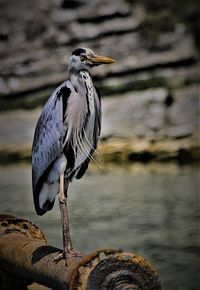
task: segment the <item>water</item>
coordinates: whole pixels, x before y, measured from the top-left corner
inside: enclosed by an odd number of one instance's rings
[[[198,222],[197,218],[198,204],[198,167],[179,167],[173,164],[159,166],[155,165],[146,166],[136,165],[125,168],[116,167],[107,169],[105,173],[97,172],[90,172],[81,180],[70,186],[69,193],[71,229],[74,247],[84,252],[89,252],[99,248],[120,248],[126,251],[135,252],[144,256],[152,263],[159,273],[165,290],[198,290],[198,260],[197,256],[198,248]],[[61,248],[62,244],[59,207],[57,201],[53,210],[41,217],[36,216],[33,205],[31,189],[30,165],[18,165],[16,166],[0,166],[0,213],[10,213],[33,221],[42,229],[50,244]]]

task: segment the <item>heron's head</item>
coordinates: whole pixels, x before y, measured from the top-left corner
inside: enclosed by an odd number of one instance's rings
[[[78,48],[72,52],[72,55],[70,59],[69,66],[69,72],[73,73],[77,73],[81,70],[85,70],[83,69],[89,70],[94,66],[99,66],[97,65],[113,63],[116,61],[114,59],[107,57],[95,55],[95,54],[91,49],[87,48]]]

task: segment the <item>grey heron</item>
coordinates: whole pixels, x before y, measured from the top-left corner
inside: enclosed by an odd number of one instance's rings
[[[93,83],[90,73],[91,67],[103,64],[108,64],[116,61],[111,58],[95,55],[91,49],[87,48],[78,48],[72,52],[69,64],[69,79],[61,84],[52,94],[47,101],[38,120],[35,131],[32,149],[32,182],[34,202],[35,208],[38,215],[42,215],[53,208],[54,203],[57,193],[59,198],[63,236],[63,256],[66,261],[69,256],[78,254],[73,249],[70,236],[67,203],[67,196],[68,186],[71,181],[75,179],[80,179],[84,174],[88,167],[89,161],[93,159],[92,155],[96,148],[100,134],[101,126],[101,102],[100,97]]]

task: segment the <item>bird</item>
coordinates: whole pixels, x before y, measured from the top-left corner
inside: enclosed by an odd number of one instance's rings
[[[35,210],[38,215],[42,215],[53,208],[56,196],[58,195],[61,216],[63,243],[63,251],[58,259],[65,259],[66,263],[70,257],[81,255],[81,253],[73,249],[70,233],[67,202],[68,194],[68,187],[71,182],[82,177],[85,173],[88,167],[90,160],[94,160],[93,154],[97,147],[101,129],[101,96],[93,82],[90,72],[93,67],[105,64],[110,64],[115,62],[114,58],[96,55],[91,48],[77,48],[73,51],[69,60],[68,73],[68,79],[55,89],[45,104],[36,125],[32,147],[32,187]]]

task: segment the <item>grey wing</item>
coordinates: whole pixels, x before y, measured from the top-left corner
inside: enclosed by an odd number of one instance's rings
[[[62,142],[64,134],[66,133],[66,129],[63,124],[63,112],[66,108],[66,97],[70,94],[70,90],[67,86],[67,81],[60,86],[60,87],[55,90],[49,99],[44,107],[40,117],[37,124],[34,136],[33,144],[32,149],[32,181],[34,200],[35,201],[37,200],[42,186],[47,175],[53,163],[62,152],[62,148],[63,144]]]

